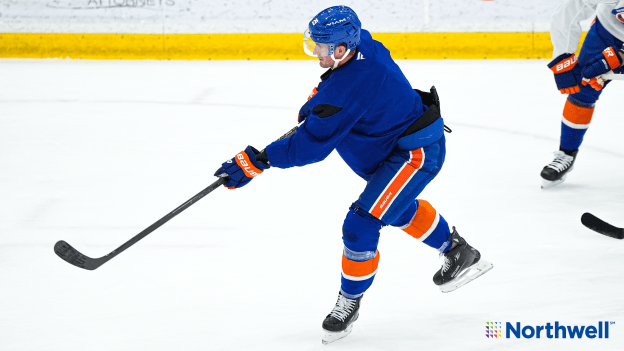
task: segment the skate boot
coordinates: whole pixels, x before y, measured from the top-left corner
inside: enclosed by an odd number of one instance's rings
[[[445,293],[455,290],[484,274],[494,267],[491,263],[482,260],[479,252],[468,244],[457,232],[454,226],[451,235],[451,241],[457,245],[445,253],[440,255],[444,257],[444,263],[441,269],[434,275],[433,280],[435,284],[439,286],[440,290]]]
[[[348,336],[351,331],[354,323],[357,319],[359,315],[359,308],[362,295],[356,299],[350,299],[343,296],[340,292],[335,306],[329,315],[324,319],[322,326],[324,333],[322,344],[328,344]]]
[[[560,184],[566,179],[567,175],[573,168],[578,150],[574,151],[568,151],[561,149],[555,153],[555,158],[551,163],[544,167],[541,172],[542,182],[542,189],[548,188]]]

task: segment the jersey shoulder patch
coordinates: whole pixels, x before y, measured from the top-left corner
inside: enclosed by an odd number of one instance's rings
[[[329,117],[334,115],[342,110],[342,107],[337,106],[329,104],[318,104],[313,108],[313,112],[321,118],[324,118]]]

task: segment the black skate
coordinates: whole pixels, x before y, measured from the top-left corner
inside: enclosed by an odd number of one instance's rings
[[[541,172],[542,182],[541,188],[543,189],[558,185],[566,179],[567,175],[573,168],[578,150],[574,151],[569,151],[561,149],[555,153],[555,158],[551,163],[544,167]]]
[[[329,315],[325,319],[322,324],[324,335],[322,342],[324,344],[328,344],[343,338],[347,336],[351,332],[354,322],[358,319],[361,296],[356,299],[350,299],[343,296],[340,292],[335,306]]]
[[[451,241],[458,245],[443,254],[444,259],[444,263],[441,269],[434,275],[433,280],[435,284],[439,286],[440,290],[445,293],[455,290],[484,274],[494,267],[491,263],[482,260],[479,252],[468,244],[457,232],[454,226],[451,236]]]

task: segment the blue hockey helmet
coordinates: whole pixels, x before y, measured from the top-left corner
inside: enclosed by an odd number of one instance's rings
[[[311,20],[308,27],[304,33],[304,50],[309,56],[320,57],[329,55],[333,55],[335,48],[344,43],[347,49],[351,50],[355,49],[360,42],[361,23],[356,14],[352,9],[346,6],[333,6],[322,11]]]

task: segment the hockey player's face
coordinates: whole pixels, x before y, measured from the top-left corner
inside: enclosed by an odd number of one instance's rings
[[[332,66],[334,61],[333,61],[328,53],[329,50],[327,45],[325,44],[316,44],[314,48],[313,54],[319,58],[321,67],[326,68],[330,67],[331,64]]]
[[[304,49],[306,53],[310,56],[316,57],[319,59],[321,67],[326,68],[333,66],[334,61],[328,53],[329,52],[328,48],[326,44],[319,44],[312,42],[304,42]]]
[[[318,43],[313,40],[311,32],[309,28],[304,32],[303,43],[303,48],[305,53],[310,56],[319,58],[319,63],[321,67],[326,68],[333,67],[334,61],[329,53],[329,45],[325,43]]]
[[[328,53],[329,51],[327,44],[320,44],[314,43],[314,48],[312,54],[318,58],[320,62],[320,66],[323,68],[327,68],[331,67],[334,63],[334,61]]]

